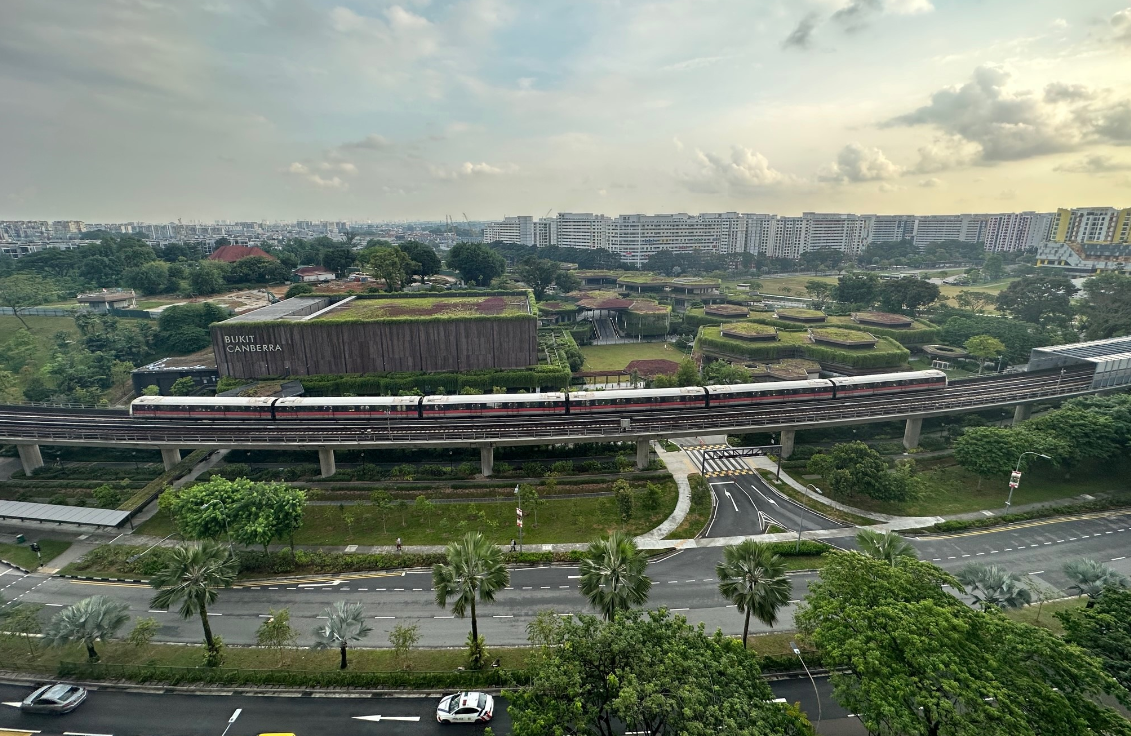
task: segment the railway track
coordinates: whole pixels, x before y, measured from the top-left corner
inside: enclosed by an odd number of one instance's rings
[[[934,416],[1091,392],[1092,369],[1088,367],[1063,372],[1021,373],[952,382],[947,388],[931,392],[814,402],[797,402],[745,408],[732,407],[668,412],[640,412],[621,415],[574,417],[529,417],[479,420],[416,420],[367,424],[326,421],[281,422],[197,421],[138,419],[121,412],[0,406],[0,441],[54,444],[84,444],[193,447],[364,446],[483,444],[526,444],[752,431],[896,420],[912,416]]]

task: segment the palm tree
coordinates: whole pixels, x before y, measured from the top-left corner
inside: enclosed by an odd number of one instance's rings
[[[618,530],[607,537],[592,542],[580,564],[580,591],[599,612],[610,622],[619,611],[625,611],[634,606],[641,606],[646,603],[652,582],[645,573],[647,562],[646,557],[640,552],[632,538]]]
[[[509,572],[505,567],[500,549],[477,531],[467,533],[462,539],[447,546],[447,562],[433,566],[433,582],[436,592],[437,605],[446,609],[450,598],[452,614],[462,619],[470,608],[471,622],[470,643],[474,667],[481,666],[479,654],[482,650],[477,629],[476,599],[486,603],[494,602],[495,593],[509,585]]]
[[[761,622],[772,627],[776,621],[778,610],[788,602],[792,587],[791,582],[784,576],[785,566],[780,556],[773,554],[769,547],[751,540],[746,540],[737,545],[731,545],[724,548],[723,560],[716,565],[716,572],[719,583],[718,587],[720,594],[736,606],[738,611],[745,614],[743,637],[744,649],[747,645],[750,620],[752,614]]]
[[[905,560],[917,559],[917,553],[913,545],[898,534],[889,531],[881,533],[872,530],[864,529],[857,533],[856,540],[861,552],[871,557],[885,561],[895,567]]]
[[[1129,587],[1128,579],[1108,566],[1096,560],[1089,558],[1081,558],[1067,562],[1064,566],[1063,571],[1073,582],[1069,589],[1074,590],[1079,594],[1088,596],[1089,600],[1085,607],[1090,608],[1094,607],[1096,601],[1107,587],[1122,588]]]
[[[151,578],[150,585],[160,590],[153,598],[150,605],[155,608],[167,609],[172,604],[180,602],[179,613],[185,620],[198,613],[203,627],[206,645],[211,652],[217,651],[207,615],[207,606],[215,602],[218,596],[218,589],[230,587],[238,572],[238,566],[227,546],[210,540],[179,545],[173,549],[167,566]]]
[[[349,603],[345,601],[337,601],[324,610],[327,621],[314,630],[316,641],[312,648],[318,649],[339,648],[341,654],[340,669],[347,669],[347,646],[350,641],[358,641],[367,636],[373,630],[366,622],[361,602]]]
[[[956,576],[977,604],[987,611],[993,608],[1019,608],[1032,602],[1032,592],[1024,586],[1020,577],[996,565],[976,564],[968,564]]]
[[[129,605],[124,601],[101,595],[96,595],[84,599],[56,614],[48,624],[44,633],[44,640],[51,645],[63,645],[74,642],[81,642],[86,646],[89,662],[96,662],[100,659],[93,645],[97,641],[104,641],[114,636],[129,619]]]

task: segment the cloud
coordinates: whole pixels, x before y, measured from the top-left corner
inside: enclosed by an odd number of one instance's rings
[[[1118,43],[1131,46],[1131,6],[1115,13],[1110,19],[1110,23],[1114,31],[1114,40]]]
[[[914,15],[928,13],[934,11],[934,7],[930,0],[887,0],[885,7],[886,12],[897,15]]]
[[[967,166],[976,162],[981,156],[982,151],[981,147],[958,136],[941,136],[930,143],[918,148],[919,161],[911,170],[916,173],[932,173]]]
[[[863,28],[870,16],[881,11],[883,6],[881,0],[851,0],[847,5],[833,13],[830,20],[842,24],[849,33]]]
[[[308,183],[320,189],[345,191],[349,189],[349,184],[338,175],[324,176],[316,171],[320,171],[328,173],[339,172],[345,174],[357,174],[358,170],[354,164],[347,162],[329,162],[325,161],[312,166],[299,162],[293,162],[283,169],[283,173],[301,178]]]
[[[812,34],[820,22],[820,16],[815,12],[811,12],[802,17],[798,24],[782,43],[783,48],[790,49],[788,48],[806,49],[810,48]]]
[[[933,177],[929,177],[918,182],[917,186],[924,188],[939,188],[943,183],[940,179]]]
[[[701,151],[695,152],[701,168],[696,174],[682,177],[682,184],[692,191],[706,193],[733,192],[743,192],[778,185],[787,182],[787,177],[779,171],[771,167],[766,157],[760,153],[744,147],[736,145],[731,148],[730,157]]]
[[[882,193],[891,193],[903,190],[904,187],[887,182],[883,182],[878,186],[878,190]]]
[[[1066,19],[1062,18],[1056,18],[1049,24],[1053,28],[1059,30],[1067,29],[1069,27],[1069,23]]]
[[[346,150],[384,150],[393,146],[392,142],[384,136],[377,134],[370,134],[360,140],[343,143],[338,148]]]
[[[981,66],[974,71],[971,80],[962,85],[944,88],[931,95],[929,104],[885,122],[886,126],[929,126],[938,130],[952,141],[979,147],[973,162],[986,163],[1017,160],[1075,150],[1090,142],[1131,143],[1131,101],[1111,100],[1109,94],[1082,86],[1056,83],[1048,85],[1043,96],[1028,90],[1014,90],[1009,85],[1010,73],[1001,67]],[[943,156],[930,155],[916,169],[920,171],[935,171],[950,167]]]
[[[678,136],[673,136],[672,141],[677,151],[682,151],[684,148],[684,143],[680,140]]]
[[[1092,154],[1076,161],[1063,163],[1054,167],[1053,171],[1071,173],[1099,174],[1131,170],[1131,163],[1119,161],[1110,156],[1099,154]]]
[[[835,161],[818,174],[818,180],[836,183],[843,183],[887,180],[899,176],[902,172],[902,168],[890,161],[879,148],[868,148],[859,143],[850,143],[840,151]]]
[[[496,176],[518,169],[514,165],[496,166],[484,162],[474,163],[469,161],[450,169],[429,164],[429,169],[434,178],[445,180],[455,180],[475,177]]]

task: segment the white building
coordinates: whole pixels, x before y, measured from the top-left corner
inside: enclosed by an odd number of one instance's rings
[[[513,243],[531,246],[535,245],[534,222],[532,216],[517,216],[515,217],[505,217],[502,221],[487,223],[484,227],[483,241],[486,243],[497,242]]]
[[[980,242],[984,237],[985,223],[990,215],[961,214],[959,215],[933,215],[917,217],[912,238],[913,244],[920,249],[927,245],[954,240],[973,243]]]
[[[913,239],[917,217],[910,215],[865,215],[871,219],[870,243],[895,242]]]
[[[1036,247],[1047,240],[1053,217],[1053,213],[1040,213],[1029,211],[1020,213],[1003,213],[989,216],[986,221],[984,241],[984,247],[987,252],[1008,252],[1024,250]]]
[[[558,213],[557,218],[557,245],[564,247],[609,249],[611,224],[611,219],[604,215],[585,213]]]
[[[1111,207],[1093,207],[1091,208],[1060,209],[1055,213],[1050,229],[1049,240],[1060,243],[1131,243],[1131,208],[1118,209]]]
[[[626,262],[642,267],[654,253],[664,250],[685,253],[704,251],[715,253],[739,253],[745,249],[745,218],[736,212],[692,215],[681,213],[666,215],[622,215],[612,220],[608,248]]]
[[[557,218],[541,218],[533,224],[534,245],[538,247],[545,247],[557,244]]]

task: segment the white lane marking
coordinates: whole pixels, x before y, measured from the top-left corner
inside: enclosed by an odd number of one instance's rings
[[[259,614],[258,617],[263,618],[271,618],[273,617],[269,614]]]
[[[167,610],[163,610],[151,609],[146,612],[151,613],[159,613],[163,614],[168,612]],[[50,605],[54,605],[52,604],[47,604]]]
[[[566,579],[579,579],[583,576],[579,575],[571,575],[566,577],[568,578]]]
[[[688,611],[691,609],[687,608],[676,608],[672,609],[669,609],[674,612],[684,611]]]
[[[550,586],[540,586],[540,589],[550,589]]]
[[[511,615],[493,615],[493,618],[512,618],[515,616]]]
[[[370,716],[358,716],[352,717],[353,719],[366,721],[379,722],[383,720],[390,721],[419,722],[420,718],[419,716],[389,716],[374,715]]]
[[[522,590],[531,590],[532,588],[532,586],[523,586]]]
[[[396,618],[393,616],[376,616],[373,618],[380,620],[392,620]]]
[[[53,607],[62,607],[63,605],[64,604],[51,603],[47,603],[46,606]]]
[[[731,501],[735,511],[738,512],[738,508],[736,503],[733,497],[729,491],[724,489],[724,493],[727,499]]]
[[[1121,556],[1119,557],[1113,558],[1109,561],[1118,561],[1122,560],[1126,558],[1125,556]]]
[[[561,589],[567,589],[571,586],[567,585],[559,585],[558,588]]]
[[[1046,571],[1042,570],[1040,571],[1034,571],[1027,574],[1035,575],[1042,574]]]
[[[432,618],[437,619],[454,619],[454,616],[435,616]]]
[[[111,734],[99,734],[83,732],[63,732],[63,736],[114,736]]]

